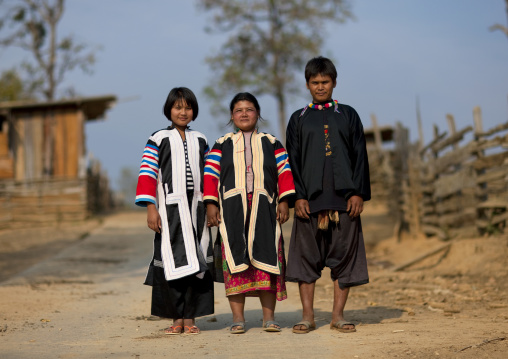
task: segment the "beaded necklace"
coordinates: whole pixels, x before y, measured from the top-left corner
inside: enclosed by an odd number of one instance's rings
[[[325,105],[311,103],[307,106],[311,108],[315,108],[321,110],[322,110],[326,108],[329,108],[335,105],[336,104],[338,104],[338,101],[334,100],[331,102],[323,104]]]

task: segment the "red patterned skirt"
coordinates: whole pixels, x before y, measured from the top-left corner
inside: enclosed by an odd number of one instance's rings
[[[286,265],[282,233],[279,239],[278,256],[280,275],[271,274],[260,270],[251,265],[248,269],[240,273],[232,274],[229,271],[225,255],[224,244],[221,240],[222,262],[222,268],[226,292],[226,296],[240,294],[244,294],[250,297],[258,297],[261,290],[269,291],[275,294],[278,301],[281,301],[287,298],[287,293],[285,283],[285,269]],[[252,202],[252,194],[248,194],[248,205],[250,210]]]

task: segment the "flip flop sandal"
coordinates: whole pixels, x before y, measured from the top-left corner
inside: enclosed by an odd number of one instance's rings
[[[171,326],[168,328],[164,329],[164,333],[167,335],[178,335],[182,333],[182,326]],[[179,328],[181,329],[178,329]]]
[[[315,324],[313,324],[309,321],[304,320],[297,323],[293,326],[293,333],[300,334],[304,334],[308,333],[316,328]],[[303,326],[306,328],[304,329],[298,329],[294,328],[297,326]]]
[[[356,332],[355,324],[352,323],[345,320],[341,320],[335,323],[330,323],[330,328],[333,329],[340,331],[338,332],[347,333],[351,333]],[[352,328],[345,328],[343,327],[347,325],[351,325],[354,327]]]
[[[265,321],[267,322],[263,322],[263,330],[267,332],[281,332],[281,328],[279,324],[275,321]]]
[[[240,334],[245,333],[245,322],[238,322],[231,324],[231,325],[229,330],[231,334]],[[235,327],[237,327],[237,329],[232,329]]]
[[[200,334],[200,329],[196,326],[195,325],[190,327],[189,326],[185,326],[184,329],[184,334],[189,334],[193,335]]]

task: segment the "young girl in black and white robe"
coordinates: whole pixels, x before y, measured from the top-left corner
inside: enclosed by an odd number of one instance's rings
[[[214,304],[213,281],[208,267],[212,260],[212,248],[210,238],[210,231],[206,224],[206,214],[203,202],[203,174],[205,158],[209,150],[205,136],[198,132],[189,129],[188,124],[198,116],[198,103],[192,91],[183,87],[171,89],[164,106],[164,115],[173,123],[170,127],[157,131],[151,135],[144,149],[136,193],[136,204],[147,208],[147,220],[149,228],[155,231],[153,259],[150,264],[145,284],[152,286],[152,298],[151,315],[173,319],[173,325],[165,330],[165,334],[199,334],[200,330],[195,324],[196,317],[214,314]]]

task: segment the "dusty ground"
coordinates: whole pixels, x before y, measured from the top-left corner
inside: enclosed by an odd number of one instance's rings
[[[508,351],[508,238],[504,236],[455,240],[449,247],[400,271],[392,270],[444,244],[434,239],[403,237],[400,243],[391,237],[393,226],[383,208],[369,205],[362,218],[368,250],[371,284],[352,289],[346,310],[346,317],[357,324],[358,333],[342,334],[329,330],[332,288],[327,271],[318,282],[316,297],[316,317],[318,329],[306,335],[292,334],[290,328],[300,317],[297,286],[288,282],[289,299],[277,305],[277,318],[283,327],[283,332],[274,334],[261,331],[259,302],[252,298],[247,302],[247,331],[245,335],[229,335],[226,329],[231,317],[222,286],[216,285],[216,315],[198,319],[198,324],[204,332],[198,336],[164,336],[160,330],[171,322],[149,317],[150,288],[141,285],[151,254],[151,234],[145,226],[144,212],[118,214],[76,226],[68,226],[55,231],[51,229],[24,230],[0,233],[0,358],[148,358],[169,356],[254,357],[278,354],[301,357],[392,358],[506,358]],[[285,228],[287,242],[290,225]]]

